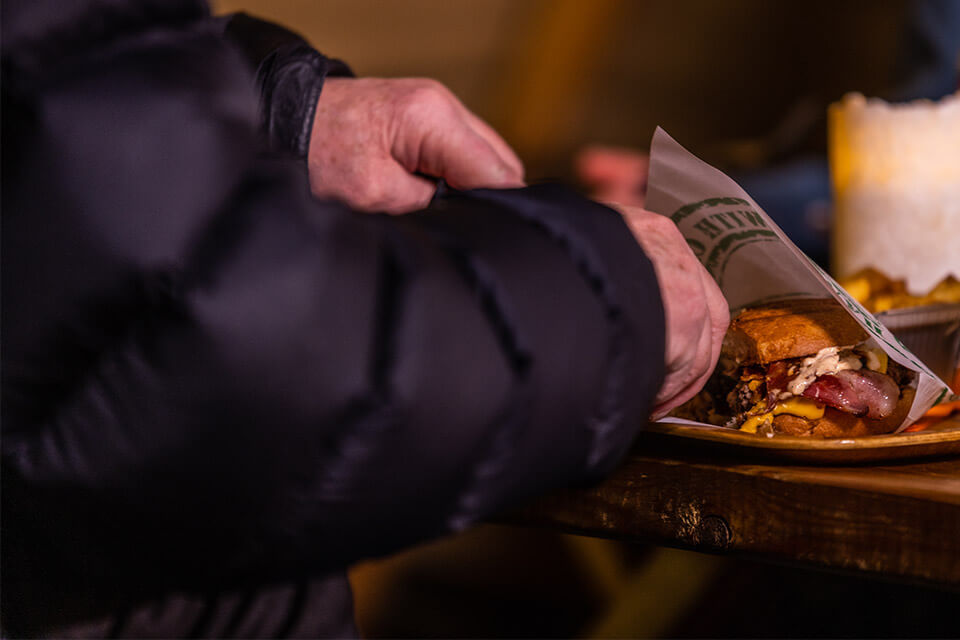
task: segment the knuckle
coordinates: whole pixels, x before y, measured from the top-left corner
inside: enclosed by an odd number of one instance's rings
[[[448,90],[440,83],[434,80],[421,80],[412,84],[401,100],[401,109],[409,115],[422,116],[434,116],[444,112],[451,107],[451,96]]]
[[[693,254],[682,233],[673,221],[665,216],[661,216],[665,221],[664,231],[673,241],[683,245],[686,250],[685,255],[689,254],[692,258]]]
[[[720,292],[718,288],[717,290],[719,296],[717,300],[716,313],[717,317],[716,324],[721,325],[725,328],[729,323],[730,319],[730,313],[729,304]]]
[[[372,180],[358,189],[353,190],[353,195],[351,199],[351,204],[358,208],[367,211],[378,211],[384,209],[388,204],[388,194],[381,181]]]
[[[408,188],[391,194],[384,202],[381,210],[387,213],[394,214],[402,214],[422,209],[426,207],[432,197],[432,192],[425,194],[419,189],[412,189]]]
[[[620,204],[619,207],[622,212],[627,218],[641,229],[656,233],[660,232],[663,228],[663,221],[659,219],[663,217],[658,214],[647,211],[641,208]]]
[[[412,88],[417,89],[440,91],[444,89],[444,85],[439,81],[433,78],[427,77],[417,77],[406,80]]]
[[[692,251],[690,251],[685,239],[676,224],[668,216],[657,214],[653,214],[651,224],[664,239],[671,244],[682,245],[686,249],[681,252],[686,259],[688,253],[692,257]]]
[[[649,221],[651,225],[669,234],[679,233],[679,230],[673,221],[667,216],[641,209]]]

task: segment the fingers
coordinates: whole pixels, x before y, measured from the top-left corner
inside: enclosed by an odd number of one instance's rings
[[[436,191],[436,182],[412,174],[393,159],[383,159],[371,164],[371,175],[376,177],[366,182],[362,187],[362,191],[355,191],[349,195],[355,208],[362,211],[395,214],[406,213],[422,209],[428,206]]]
[[[333,198],[350,204],[352,208],[359,211],[398,214],[419,210],[426,207],[436,192],[435,182],[412,174],[391,158],[369,158],[365,163],[366,171],[360,176],[350,172],[333,170],[325,174],[326,180],[314,182],[311,187],[314,195],[321,198]]]
[[[478,188],[509,188],[523,186],[523,165],[503,139],[485,123],[473,114],[443,85],[433,80],[399,80],[398,90],[405,92],[398,100],[392,129],[391,152],[398,162],[412,172],[418,172],[445,179],[452,187],[461,189]]]
[[[700,332],[688,363],[681,363],[679,371],[685,371],[689,379],[688,385],[682,382],[676,383],[679,388],[665,384],[657,398],[658,403],[652,412],[651,419],[656,420],[662,418],[672,409],[686,402],[699,393],[710,378],[717,365],[722,347],[722,343],[729,321],[729,311],[727,303],[716,283],[703,266],[697,263],[697,271],[701,284],[701,298],[703,305],[703,311],[700,322]]]
[[[464,121],[460,120],[437,126],[425,140],[421,148],[418,169],[427,174],[443,178],[453,187],[459,189],[486,188],[512,188],[524,186],[522,167],[518,160],[506,162],[492,144]]]
[[[435,191],[435,184],[414,174],[418,173],[446,179],[454,189],[523,187],[523,165],[510,147],[489,125],[473,114],[441,83],[422,79],[333,78],[328,80],[317,104],[308,155],[308,165],[311,189],[317,197],[334,197],[359,210],[401,213],[426,207]]]
[[[711,351],[712,330],[709,322],[703,322],[699,334],[691,350],[691,360],[683,368],[686,372],[686,377],[691,379],[680,381],[680,389],[663,387],[655,400],[657,404],[651,413],[651,419],[656,420],[664,416],[670,411],[695,396],[702,388],[713,371],[713,366],[711,362]]]
[[[727,303],[715,282],[690,249],[682,235],[670,219],[635,207],[618,205],[635,236],[654,266],[660,287],[666,321],[665,352],[666,376],[657,395],[652,418],[657,419],[697,394],[710,377],[718,360],[729,317]]]
[[[701,274],[709,315],[710,343],[710,356],[705,374],[701,378],[694,393],[699,392],[712,374],[716,367],[719,360],[723,342],[730,320],[729,306],[719,287],[706,269],[701,266]]]
[[[720,354],[723,340],[730,322],[729,306],[718,285],[704,268],[701,273],[704,283],[711,323],[711,354],[710,367],[711,371],[716,367]]]
[[[436,192],[437,186],[434,181],[410,174],[399,164],[394,164],[394,170],[396,174],[388,195],[385,196],[381,202],[366,210],[383,212],[395,215],[421,210],[427,207]]]
[[[672,340],[672,348],[678,357],[667,365],[673,369],[673,374],[668,376],[670,383],[663,386],[658,395],[655,413],[664,413],[688,400],[698,393],[709,378],[714,368],[713,329],[705,303],[705,292],[700,288],[697,293],[692,312],[688,310],[684,311],[685,316],[694,320],[682,341]],[[675,326],[681,320],[674,314],[669,318]],[[674,338],[668,327],[668,338]]]
[[[463,115],[468,125],[491,146],[505,164],[519,177],[519,181],[523,184],[524,176],[524,168],[523,163],[506,141],[488,124],[463,106]]]

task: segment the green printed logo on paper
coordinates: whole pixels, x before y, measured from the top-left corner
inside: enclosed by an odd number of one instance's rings
[[[686,241],[688,245],[692,251],[699,260],[703,261],[706,252],[706,248],[704,244],[694,239],[687,238]]]
[[[670,216],[673,221],[677,224],[686,217],[702,208],[711,208],[726,205],[738,205],[749,206],[749,202],[741,198],[731,197],[717,197],[710,198],[683,206]]]
[[[727,263],[732,255],[747,245],[757,242],[778,240],[777,236],[767,225],[762,215],[753,209],[747,200],[735,197],[714,197],[685,205],[671,215],[671,219],[679,226],[684,222],[681,229],[689,245],[713,277],[720,282]],[[692,221],[686,218],[696,213]]]

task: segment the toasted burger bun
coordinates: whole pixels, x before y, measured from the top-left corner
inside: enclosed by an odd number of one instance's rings
[[[827,347],[855,345],[866,340],[867,334],[857,322],[834,299],[810,299],[777,302],[745,310],[733,320],[724,340],[723,353],[739,365],[750,364],[765,364],[784,359],[810,356]]]
[[[844,437],[854,437],[889,433],[895,430],[906,417],[915,395],[914,389],[906,388],[901,391],[900,398],[892,414],[884,419],[861,418],[829,407],[825,409],[823,417],[814,421],[788,414],[782,414],[775,417],[773,421],[774,433],[797,436],[808,436],[829,438]]]

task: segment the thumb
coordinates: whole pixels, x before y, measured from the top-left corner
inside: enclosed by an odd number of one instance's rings
[[[459,123],[441,134],[432,135],[424,141],[419,162],[419,170],[427,174],[445,179],[451,187],[459,189],[484,188],[512,188],[524,186],[522,165],[508,164],[486,139],[464,123]]]

